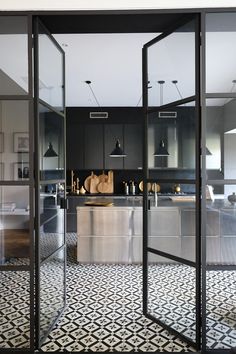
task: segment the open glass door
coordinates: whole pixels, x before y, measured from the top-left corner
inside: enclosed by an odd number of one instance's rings
[[[36,339],[38,348],[61,314],[65,306],[66,296],[65,287],[66,272],[65,227],[65,193],[66,189],[65,170],[65,96],[65,63],[64,52],[42,23],[36,17],[34,27],[35,40],[34,45],[35,50],[34,54],[35,64],[34,70],[35,84],[35,148],[36,184],[35,188],[36,194],[35,200],[36,208],[36,297]]]
[[[200,224],[200,131],[199,100],[199,62],[200,58],[199,23],[198,17],[193,16],[166,32],[144,45],[143,50],[143,104],[146,118],[144,129],[144,185],[143,232],[144,236],[143,249],[143,311],[146,316],[176,334],[186,342],[196,348],[200,348],[200,320],[201,316],[200,299]]]

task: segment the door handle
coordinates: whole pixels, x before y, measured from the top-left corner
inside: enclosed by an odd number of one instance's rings
[[[60,201],[60,208],[63,209],[67,210],[68,208],[68,199],[66,198],[61,198]]]

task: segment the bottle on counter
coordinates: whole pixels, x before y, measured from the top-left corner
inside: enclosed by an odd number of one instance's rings
[[[130,181],[130,194],[135,195],[136,191],[136,187],[134,183],[134,181]]]
[[[125,195],[129,195],[129,187],[127,182],[123,181],[124,193]]]

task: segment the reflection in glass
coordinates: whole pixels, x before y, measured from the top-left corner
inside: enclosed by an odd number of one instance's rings
[[[27,17],[15,16],[0,16],[0,46],[2,49],[0,59],[0,95],[24,95],[28,94],[28,52]]]
[[[61,209],[60,204],[61,197],[64,198],[64,184],[52,184],[50,185],[41,185],[40,200],[40,254],[42,260],[46,258],[54,252],[63,245],[64,241],[64,229],[65,223],[64,221],[65,209]]]
[[[65,275],[64,270],[64,266],[65,252],[63,248],[62,250],[58,251],[54,256],[43,263],[40,268],[40,338],[43,338],[50,326],[60,313],[64,306],[65,297],[64,290]]]
[[[208,264],[232,265],[236,265],[236,212],[235,207],[236,199],[234,193],[236,193],[236,185],[213,185],[213,200],[208,199],[207,202],[207,261]]]
[[[185,184],[168,184],[158,183],[158,179],[156,182],[158,193],[155,193],[155,182],[150,187],[150,192],[149,196],[150,204],[150,209],[148,212],[148,246],[155,249],[192,261],[195,261],[195,245],[196,241],[195,237],[196,233],[196,222],[195,189],[194,185]]]
[[[206,158],[207,175],[209,180],[219,179],[236,179],[236,159],[235,155],[236,137],[236,121],[235,117],[236,109],[236,99],[209,99],[205,102],[207,106],[206,111],[206,146],[211,151],[211,155],[207,155]]]
[[[30,277],[28,272],[24,271],[1,271],[0,292],[1,316],[0,344],[0,348],[29,348],[30,346]]]
[[[51,111],[43,105],[39,105],[39,116],[40,138],[40,176],[41,180],[56,179],[64,179],[64,117],[61,116]]]
[[[148,48],[148,79],[152,87],[148,91],[148,107],[158,106],[179,100],[190,96],[195,95],[195,23],[192,21],[160,41]],[[178,90],[173,82],[174,81],[178,81]],[[163,85],[158,84],[164,81]]]
[[[29,264],[29,249],[30,245],[29,222],[30,217],[29,206],[29,188],[22,186],[1,186],[0,189],[0,264],[10,265],[15,264],[13,265]]]
[[[64,88],[63,77],[63,57],[62,53],[53,42],[49,36],[45,32],[43,28],[39,25],[39,32],[40,30],[39,39],[39,98],[59,111],[64,111],[63,92]],[[49,65],[51,66],[49,71]],[[54,64],[52,65],[49,64],[52,63]],[[49,62],[50,57],[50,63]]]
[[[193,171],[195,168],[195,152],[196,130],[195,102],[193,101],[190,106],[181,105],[168,110],[169,111],[161,111],[149,114],[148,121],[148,165],[149,169],[172,169],[176,168],[184,170],[188,169]],[[157,155],[160,151],[160,146],[164,144],[165,151],[170,155],[164,153]]]
[[[235,52],[233,43],[236,41],[236,12],[231,12],[229,13],[216,13],[206,14],[206,92],[210,93],[219,92],[225,93],[236,92],[236,87],[232,81],[236,79],[235,74],[236,65],[235,64]]]
[[[148,256],[148,313],[150,314],[183,335],[192,340],[195,340],[196,317],[195,282],[196,276],[195,269],[186,265],[175,262],[169,259],[165,258],[149,253]]]
[[[27,101],[12,101],[9,100],[0,102],[1,109],[0,118],[0,180],[7,180],[24,181],[29,180],[29,130],[28,126],[29,116],[29,109]]]
[[[236,270],[219,270],[217,271],[207,271],[206,282],[207,280],[207,299],[206,303],[207,315],[207,349],[228,349],[236,346],[236,280]]]

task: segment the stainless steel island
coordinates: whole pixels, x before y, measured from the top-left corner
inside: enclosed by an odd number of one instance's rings
[[[142,263],[142,198],[127,198],[113,198],[114,205],[109,207],[81,206],[81,203],[77,208],[77,233],[78,237],[77,250],[77,261],[84,263]],[[153,205],[153,200],[151,200],[151,206],[148,215],[149,234],[148,241],[148,246],[189,260],[194,261],[195,257],[195,202],[174,202],[167,198],[159,198],[156,206]],[[207,261],[210,264],[235,264],[236,260],[236,208],[223,199],[218,199],[213,202],[208,203],[206,218],[207,223],[206,226],[207,237],[206,242],[208,258]]]

